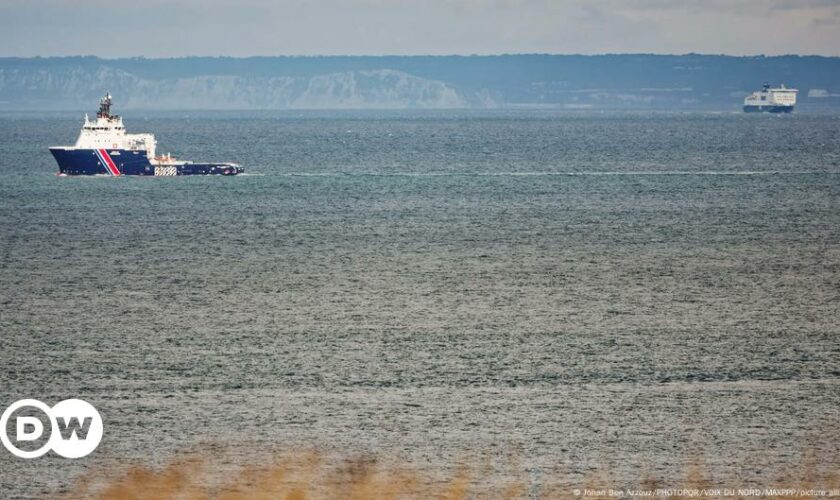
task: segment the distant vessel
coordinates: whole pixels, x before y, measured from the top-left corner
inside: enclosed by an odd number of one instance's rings
[[[793,111],[796,101],[798,90],[786,88],[783,84],[778,88],[771,88],[769,84],[764,84],[762,90],[751,94],[744,99],[743,112],[757,112],[788,113]]]
[[[89,121],[87,114],[75,146],[53,147],[49,148],[59,166],[59,175],[109,175],[113,176],[130,175],[153,176],[203,175],[237,175],[245,170],[236,163],[195,163],[187,161],[180,161],[169,155],[155,156],[156,142],[153,134],[127,134],[120,116],[111,114],[112,96],[108,93],[100,101],[100,107],[95,121]]]

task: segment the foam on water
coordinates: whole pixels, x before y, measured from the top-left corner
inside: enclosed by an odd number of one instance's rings
[[[414,177],[450,177],[457,176],[468,177],[499,176],[503,177],[510,176],[675,176],[697,176],[704,175],[713,176],[738,175],[836,175],[840,172],[808,171],[594,171],[588,172],[560,171],[524,172],[512,171],[510,172],[286,172],[278,175],[293,177],[330,177],[353,176]],[[249,174],[253,175],[266,175],[264,174]]]

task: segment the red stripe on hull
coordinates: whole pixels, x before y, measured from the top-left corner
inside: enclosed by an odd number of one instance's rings
[[[99,151],[101,156],[105,162],[105,166],[112,175],[117,176],[121,175],[120,171],[113,161],[110,156],[105,149],[101,149],[97,151]]]

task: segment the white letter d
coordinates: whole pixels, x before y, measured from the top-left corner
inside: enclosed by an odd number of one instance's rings
[[[16,430],[17,432],[16,437],[17,441],[33,441],[38,439],[43,433],[44,428],[42,423],[38,418],[30,416],[21,416],[16,419]]]

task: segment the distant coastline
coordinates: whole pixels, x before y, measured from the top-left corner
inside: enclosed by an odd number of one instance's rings
[[[192,57],[157,59],[136,58],[104,59],[91,56],[70,57],[0,58],[0,110],[49,110],[82,109],[105,90],[119,96],[126,109],[484,109],[510,108],[571,109],[738,109],[745,95],[766,81],[796,87],[802,91],[798,109],[840,109],[840,57],[810,56],[756,56],[617,54],[596,55],[525,54],[488,56],[364,56]]]

